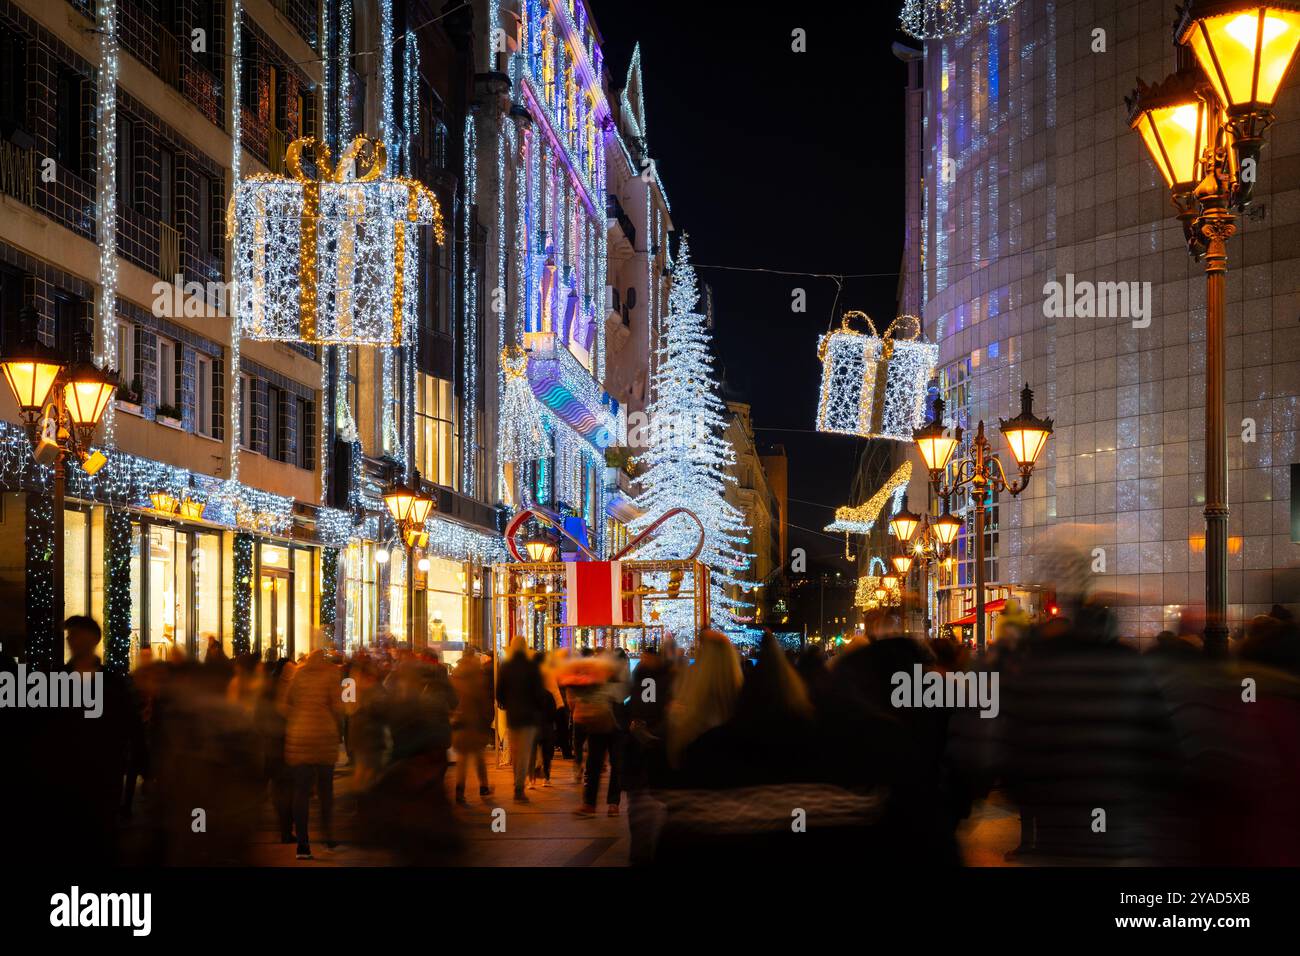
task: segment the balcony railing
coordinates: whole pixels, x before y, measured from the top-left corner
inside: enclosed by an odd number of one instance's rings
[[[10,196],[28,205],[34,205],[34,159],[32,151],[18,146],[8,141],[0,141],[0,193]]]
[[[159,247],[158,274],[161,279],[172,281],[180,272],[180,234],[175,228],[163,222],[159,222]]]

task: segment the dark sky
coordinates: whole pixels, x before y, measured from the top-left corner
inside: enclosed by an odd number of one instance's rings
[[[906,70],[889,49],[897,34],[897,3],[848,4],[815,0],[773,7],[780,12],[757,12],[751,4],[677,0],[591,0],[611,72],[620,86],[635,43],[640,42],[649,146],[668,193],[675,229],[688,232],[699,278],[715,290],[716,351],[731,391],[751,403],[758,441],[783,443],[790,458],[790,497],[831,505],[847,503],[859,439],[813,432],[820,370],[816,343],[834,314],[856,307],[887,323],[894,314],[902,236],[903,90]],[[831,509],[790,501],[791,542],[815,558],[842,555],[843,544],[793,527],[820,529],[833,518]],[[890,277],[847,279],[837,307],[831,279],[724,270],[709,265],[837,274],[889,272]],[[807,290],[807,312],[798,315],[790,308],[795,287]],[[806,53],[792,52],[792,30],[806,30]]]

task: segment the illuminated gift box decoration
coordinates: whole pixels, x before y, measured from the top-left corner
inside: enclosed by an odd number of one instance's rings
[[[286,176],[258,174],[241,182],[227,207],[227,236],[233,240],[237,319],[241,335],[251,339],[321,344],[396,346],[414,341],[420,243],[414,227],[432,225],[436,241],[442,245],[445,235],[441,209],[435,196],[418,180],[385,177],[386,153],[382,143],[358,136],[334,166],[328,147],[311,137],[293,140],[285,153]],[[315,169],[315,179],[303,169],[304,152],[310,152]]]
[[[911,441],[913,429],[921,424],[927,385],[938,359],[938,346],[922,339],[919,319],[909,315],[897,317],[881,336],[866,313],[853,310],[844,314],[840,328],[823,335],[818,346],[823,369],[816,425],[818,431]],[[863,319],[870,332],[859,331],[850,326],[851,319]]]

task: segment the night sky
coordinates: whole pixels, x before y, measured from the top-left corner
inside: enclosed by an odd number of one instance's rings
[[[844,309],[862,309],[885,325],[895,313],[903,224],[903,92],[906,68],[889,50],[898,33],[895,4],[872,4],[850,15],[840,3],[787,4],[781,14],[756,14],[748,5],[658,0],[651,5],[620,0],[591,0],[611,73],[620,87],[635,44],[641,42],[648,142],[669,195],[675,229],[688,233],[699,279],[713,287],[716,313],[715,354],[725,371],[728,396],[751,402],[758,441],[784,443],[790,459],[790,497],[832,506],[847,503],[860,439],[813,432],[820,368],[816,353],[818,338]],[[833,518],[831,509],[790,500],[791,546],[805,546],[811,559],[841,556],[843,543],[796,527],[820,529]],[[725,270],[710,265],[834,274],[889,273],[883,277],[846,279],[838,304],[833,279]],[[795,287],[807,290],[807,312],[798,315],[790,308]],[[805,29],[807,53],[792,52],[792,30]]]

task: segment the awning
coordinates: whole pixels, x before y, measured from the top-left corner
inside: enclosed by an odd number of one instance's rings
[[[1005,599],[998,599],[986,603],[985,608],[986,613],[994,613],[1002,611],[1005,606]],[[964,617],[950,622],[948,626],[973,625],[976,623],[976,612],[972,612]]]

